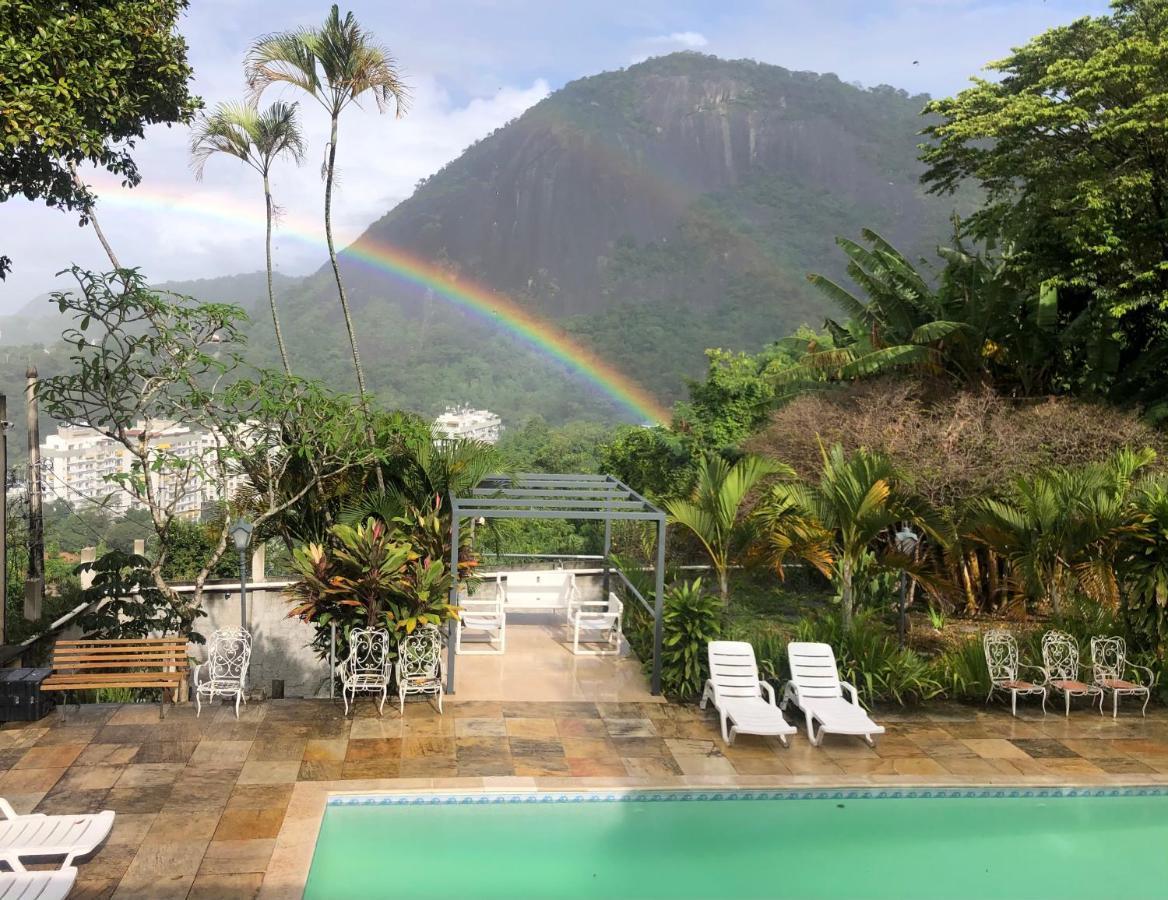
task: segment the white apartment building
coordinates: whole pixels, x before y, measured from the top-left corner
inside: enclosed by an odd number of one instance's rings
[[[111,514],[122,514],[132,507],[141,505],[131,493],[109,478],[117,474],[130,472],[134,458],[123,445],[84,425],[59,425],[56,434],[47,436],[40,448],[43,472],[43,488],[46,501],[62,499],[75,506],[86,501],[105,501]],[[175,507],[176,513],[184,517],[197,518],[206,504],[225,499],[238,489],[242,481],[240,476],[229,477],[226,487],[193,473],[185,482],[177,476],[153,475],[157,495],[164,504],[182,490]],[[148,440],[150,447],[171,452],[183,458],[193,458],[213,453],[215,446],[213,433],[174,423],[160,422],[151,424]],[[138,425],[139,435],[146,428]]]
[[[447,407],[446,411],[435,419],[432,429],[436,439],[440,440],[471,439],[493,444],[498,441],[502,427],[501,418],[488,410],[474,409],[467,407]]]

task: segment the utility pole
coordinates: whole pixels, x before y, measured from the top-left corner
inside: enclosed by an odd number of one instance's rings
[[[27,483],[29,510],[28,537],[29,562],[27,579],[25,585],[24,617],[29,621],[36,621],[42,616],[44,589],[44,542],[42,500],[42,475],[40,463],[39,419],[37,400],[37,384],[38,376],[36,368],[30,364],[26,372],[27,381],[26,392],[28,453],[28,479]]]
[[[5,394],[0,394],[0,481],[2,492],[0,496],[0,645],[7,643],[7,606],[8,584],[7,539],[7,518],[8,510],[7,501],[8,485],[7,432],[9,425],[7,418],[7,403]]]

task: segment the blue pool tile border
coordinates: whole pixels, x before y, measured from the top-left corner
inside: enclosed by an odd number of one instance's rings
[[[862,800],[885,799],[1043,799],[1168,796],[1168,786],[1149,785],[1124,787],[1109,786],[1089,787],[1030,787],[882,788],[796,789],[761,790],[756,789],[696,790],[649,790],[607,791],[395,794],[389,793],[331,795],[326,802],[330,806],[434,806],[580,803],[717,801],[736,800]]]

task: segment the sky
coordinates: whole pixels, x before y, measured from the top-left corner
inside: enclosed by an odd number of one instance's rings
[[[937,97],[959,91],[985,64],[1051,26],[1107,10],[1101,0],[667,0],[407,0],[403,2],[354,2],[346,7],[395,55],[412,91],[412,102],[406,116],[379,115],[371,103],[344,113],[338,145],[338,186],[334,199],[334,230],[342,246],[412,192],[416,183],[568,81],[678,50],[692,50],[728,58],[750,58],[796,70],[829,72],[866,86],[885,84]],[[125,191],[108,175],[91,170],[87,176],[99,196],[98,217],[123,265],[138,266],[155,282],[259,271],[263,266],[263,197],[258,175],[238,161],[225,157],[209,160],[201,183],[190,170],[186,126],[150,128],[135,154],[144,180],[137,190]],[[180,24],[195,72],[194,91],[208,104],[243,98],[242,59],[259,34],[322,22],[328,6],[320,0],[194,0]],[[95,269],[109,268],[91,229],[79,229],[74,216],[20,199],[0,204],[0,251],[14,258],[14,272],[0,284],[0,314],[16,313],[37,295],[68,286],[56,273],[72,263]],[[274,239],[276,269],[290,275],[306,274],[324,263],[320,167],[327,137],[328,117],[312,100],[288,90],[268,92],[263,100],[297,100],[310,150],[302,167],[283,162],[273,174],[273,190],[284,217]]]

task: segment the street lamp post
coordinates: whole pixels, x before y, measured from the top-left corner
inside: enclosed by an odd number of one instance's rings
[[[247,624],[246,601],[246,556],[253,529],[252,524],[240,517],[229,531],[239,555],[240,575],[240,627],[246,630]]]
[[[910,528],[906,526],[896,533],[894,539],[897,550],[904,556],[911,558],[914,554],[921,538]],[[899,648],[903,649],[905,645],[906,613],[907,571],[902,570],[900,577],[898,630],[898,640]]]

